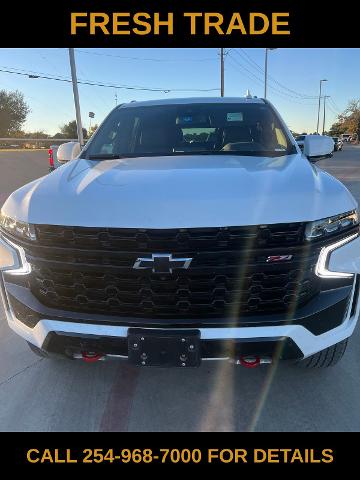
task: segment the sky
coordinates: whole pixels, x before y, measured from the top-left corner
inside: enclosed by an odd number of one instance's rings
[[[75,52],[78,80],[122,86],[153,89],[161,91],[134,90],[85,85],[78,85],[83,126],[87,128],[95,123],[100,123],[116,104],[136,100],[187,97],[220,96],[220,62],[219,49],[132,49],[78,48]],[[351,99],[360,97],[360,49],[281,49],[268,51],[268,98],[278,110],[292,131],[310,133],[316,130],[320,79],[328,79],[323,85],[323,94],[331,96],[327,101],[325,130],[329,128]],[[73,95],[71,83],[0,72],[0,89],[21,91],[31,109],[24,127],[26,131],[42,130],[51,135],[59,131],[61,125],[75,119]],[[234,48],[225,50],[225,96],[244,96],[248,89],[253,96],[264,97],[264,67],[265,49]],[[0,70],[10,70],[22,73],[36,73],[46,76],[70,79],[69,55],[67,49],[0,49]],[[90,121],[89,112],[95,112],[95,118]],[[323,110],[321,110],[321,124],[323,119]]]

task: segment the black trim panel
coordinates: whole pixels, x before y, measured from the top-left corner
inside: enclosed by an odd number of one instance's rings
[[[322,292],[301,308],[295,311],[291,317],[280,313],[269,315],[262,315],[240,318],[232,318],[178,319],[157,319],[130,317],[121,317],[63,311],[47,307],[39,302],[29,289],[16,285],[7,283],[6,287],[9,299],[14,309],[19,315],[19,320],[29,325],[29,317],[33,327],[41,318],[70,322],[94,324],[102,324],[133,327],[190,328],[234,327],[275,326],[291,324],[302,325],[315,335],[319,335],[340,325],[343,321],[352,292],[352,285]]]

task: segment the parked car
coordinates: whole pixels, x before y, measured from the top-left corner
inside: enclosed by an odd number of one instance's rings
[[[352,138],[352,135],[350,134],[341,134],[341,138],[343,142],[350,142]]]
[[[341,151],[343,147],[343,143],[341,139],[342,138],[336,137],[332,137],[332,138],[334,142],[334,151]]]
[[[51,172],[57,168],[61,165],[58,161],[57,158],[57,153],[59,146],[60,145],[51,145],[48,151],[49,159],[49,172]]]
[[[51,145],[48,151],[49,158],[48,156],[49,164],[49,172],[51,172],[62,165],[62,164],[59,160],[58,162],[57,154],[59,146],[58,144],[55,144]]]
[[[58,162],[57,154],[59,146],[58,144],[53,144],[55,145],[51,145],[48,151],[49,158],[48,156],[49,164],[49,172],[51,172],[62,165],[62,164],[59,160]]]
[[[304,144],[306,136],[306,135],[300,135],[296,137],[295,140],[296,141],[298,145],[302,152],[304,148]]]
[[[0,284],[9,326],[40,356],[60,355],[89,362],[118,358],[140,366],[193,367],[208,359],[226,360],[249,367],[284,359],[309,367],[324,367],[336,364],[342,356],[359,317],[359,224],[356,201],[340,182],[314,165],[316,161],[333,155],[333,140],[328,136],[310,135],[305,137],[303,154],[275,108],[265,99],[247,98],[200,98],[151,101],[123,104],[112,111],[82,151],[76,141],[61,145],[56,153],[58,161],[66,164],[49,175],[38,179],[12,193],[1,209]]]

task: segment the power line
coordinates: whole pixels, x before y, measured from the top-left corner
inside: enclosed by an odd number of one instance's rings
[[[243,70],[244,70],[259,82],[261,84],[265,83],[263,82],[265,81],[257,76],[242,64],[237,61],[231,54],[229,54],[229,58],[231,58],[233,62],[237,64]]]
[[[249,64],[253,64],[261,73],[264,73],[264,69],[260,66],[259,67],[258,63],[253,60],[244,49],[238,49],[246,56],[248,60],[247,60]],[[235,50],[235,52],[239,54],[239,52]]]
[[[327,107],[335,116],[339,116],[339,113],[334,110],[331,105],[332,104],[327,103]],[[331,97],[328,97],[328,99],[331,99]]]
[[[330,97],[330,100],[332,104],[334,109],[339,113],[337,114],[341,114],[342,112],[342,111],[337,105],[333,99],[334,98]]]
[[[106,83],[95,82],[95,81],[78,80],[78,84],[102,87],[107,88],[111,88],[140,91],[147,91],[168,93],[173,92],[205,92],[218,91],[220,88],[202,89],[195,88],[193,89],[166,88],[154,87],[154,88],[138,86],[123,85],[119,85]],[[1,68],[0,72],[25,76],[29,78],[39,78],[56,81],[71,83],[71,79],[65,77],[59,76],[54,76],[49,74],[27,71],[29,72],[21,71],[16,71],[12,68],[11,70],[6,68]]]
[[[104,109],[104,105],[108,104],[109,106],[109,102],[102,97],[101,96],[99,91],[97,91],[96,96],[92,94],[90,98],[90,96],[87,92],[83,91],[82,93],[82,97],[85,97],[89,102],[91,104],[95,106],[98,112],[106,111],[107,110],[108,111],[110,107]],[[47,52],[40,51],[39,53],[38,51],[39,56],[47,63],[48,63],[52,70],[54,70],[54,71],[57,76],[62,77],[62,75],[57,65],[56,65],[51,61],[48,59]],[[97,102],[97,98],[100,98],[101,102],[101,106]],[[81,69],[77,68],[80,72],[83,76],[84,75]],[[19,69],[15,69],[13,70],[17,70]]]
[[[84,97],[88,100],[89,104],[95,106],[98,115],[100,111],[100,118],[102,114],[104,117],[109,110],[113,109],[113,102],[110,103],[108,99],[103,96],[104,92],[97,90],[95,96],[92,92],[90,96],[86,90],[88,89],[83,89],[81,93],[82,97]],[[86,79],[86,73],[84,72],[84,68],[83,64],[80,68],[77,64],[77,69],[82,77]],[[93,88],[97,87],[90,87],[93,93]],[[101,106],[98,102],[98,99],[101,103]]]
[[[118,55],[106,53],[95,52],[85,51],[87,50],[76,49],[76,52],[89,55],[102,56],[114,58],[125,59],[130,60],[156,62],[161,63],[176,62],[174,63],[181,62],[199,62],[216,61],[216,57],[212,58],[188,59],[190,58],[184,59],[169,59],[138,57]]]
[[[317,96],[300,93],[287,87],[270,75],[267,76],[272,80],[272,81],[285,90],[293,94],[297,97],[300,97],[306,99],[313,99],[317,98]],[[239,49],[241,50],[243,54],[245,54],[247,58],[243,57],[239,52],[235,50],[236,55],[237,54],[254,68],[255,65],[256,69],[263,74],[264,74],[264,69],[255,62],[247,53],[244,49]]]
[[[27,75],[33,74],[36,75],[53,75],[51,74],[46,74],[42,72],[35,71],[27,69],[23,69],[14,67],[10,67],[2,65],[0,65],[0,68],[17,72],[23,72]],[[69,78],[60,74],[56,76],[58,77],[61,78]]]
[[[275,89],[272,85],[268,86],[273,90],[273,94],[276,95],[289,102],[307,106],[314,106],[317,104],[311,103],[306,103],[290,99],[289,99],[287,95],[280,91]],[[245,67],[239,63],[237,61],[236,63],[237,65],[241,67],[241,69],[237,68],[232,65],[239,73],[241,73],[252,81],[255,81],[258,85],[263,86],[264,82],[263,80],[253,74],[248,70],[246,68],[246,72],[247,71],[253,75],[253,78],[246,74],[243,70]],[[234,59],[231,60],[235,61]]]
[[[250,75],[252,76],[250,78],[253,82],[254,80],[261,85],[263,85],[265,81],[261,78],[257,76],[246,67],[229,54],[229,58],[231,58],[233,62],[234,62],[241,68],[237,70],[249,78],[249,76],[244,73],[244,69]],[[291,95],[285,93],[271,85],[269,85],[269,88],[273,91],[275,95],[277,95],[286,100],[290,102],[299,104],[304,105],[313,106],[317,104],[311,103],[306,103],[294,100],[290,100],[288,97],[292,98],[296,98],[297,100],[301,100],[300,98],[291,96]]]
[[[262,86],[261,81],[259,78],[252,74],[252,76],[249,76],[249,75],[245,73],[243,69],[239,69],[238,66],[240,66],[241,68],[241,64],[240,64],[231,56],[229,56],[230,63],[236,70],[247,78],[248,78],[253,81],[259,85]],[[250,71],[249,73],[251,73]],[[231,63],[232,62],[234,63]]]
[[[268,75],[269,79],[270,79],[280,87],[288,92],[290,92],[294,98],[297,97],[307,99],[315,99],[318,97],[314,95],[312,95],[304,94],[291,89],[287,87],[270,75]],[[263,68],[258,65],[247,53],[244,49],[240,49],[243,54],[248,58],[245,58],[239,51],[235,50],[235,53],[248,63],[250,65],[254,68],[254,67],[260,72],[264,75],[264,71]]]

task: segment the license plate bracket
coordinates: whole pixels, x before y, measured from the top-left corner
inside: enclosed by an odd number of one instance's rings
[[[130,328],[128,332],[128,357],[129,363],[140,366],[169,367],[197,367],[201,364],[200,343],[200,331],[196,330],[190,330],[183,331],[179,330],[173,331],[165,331]]]

